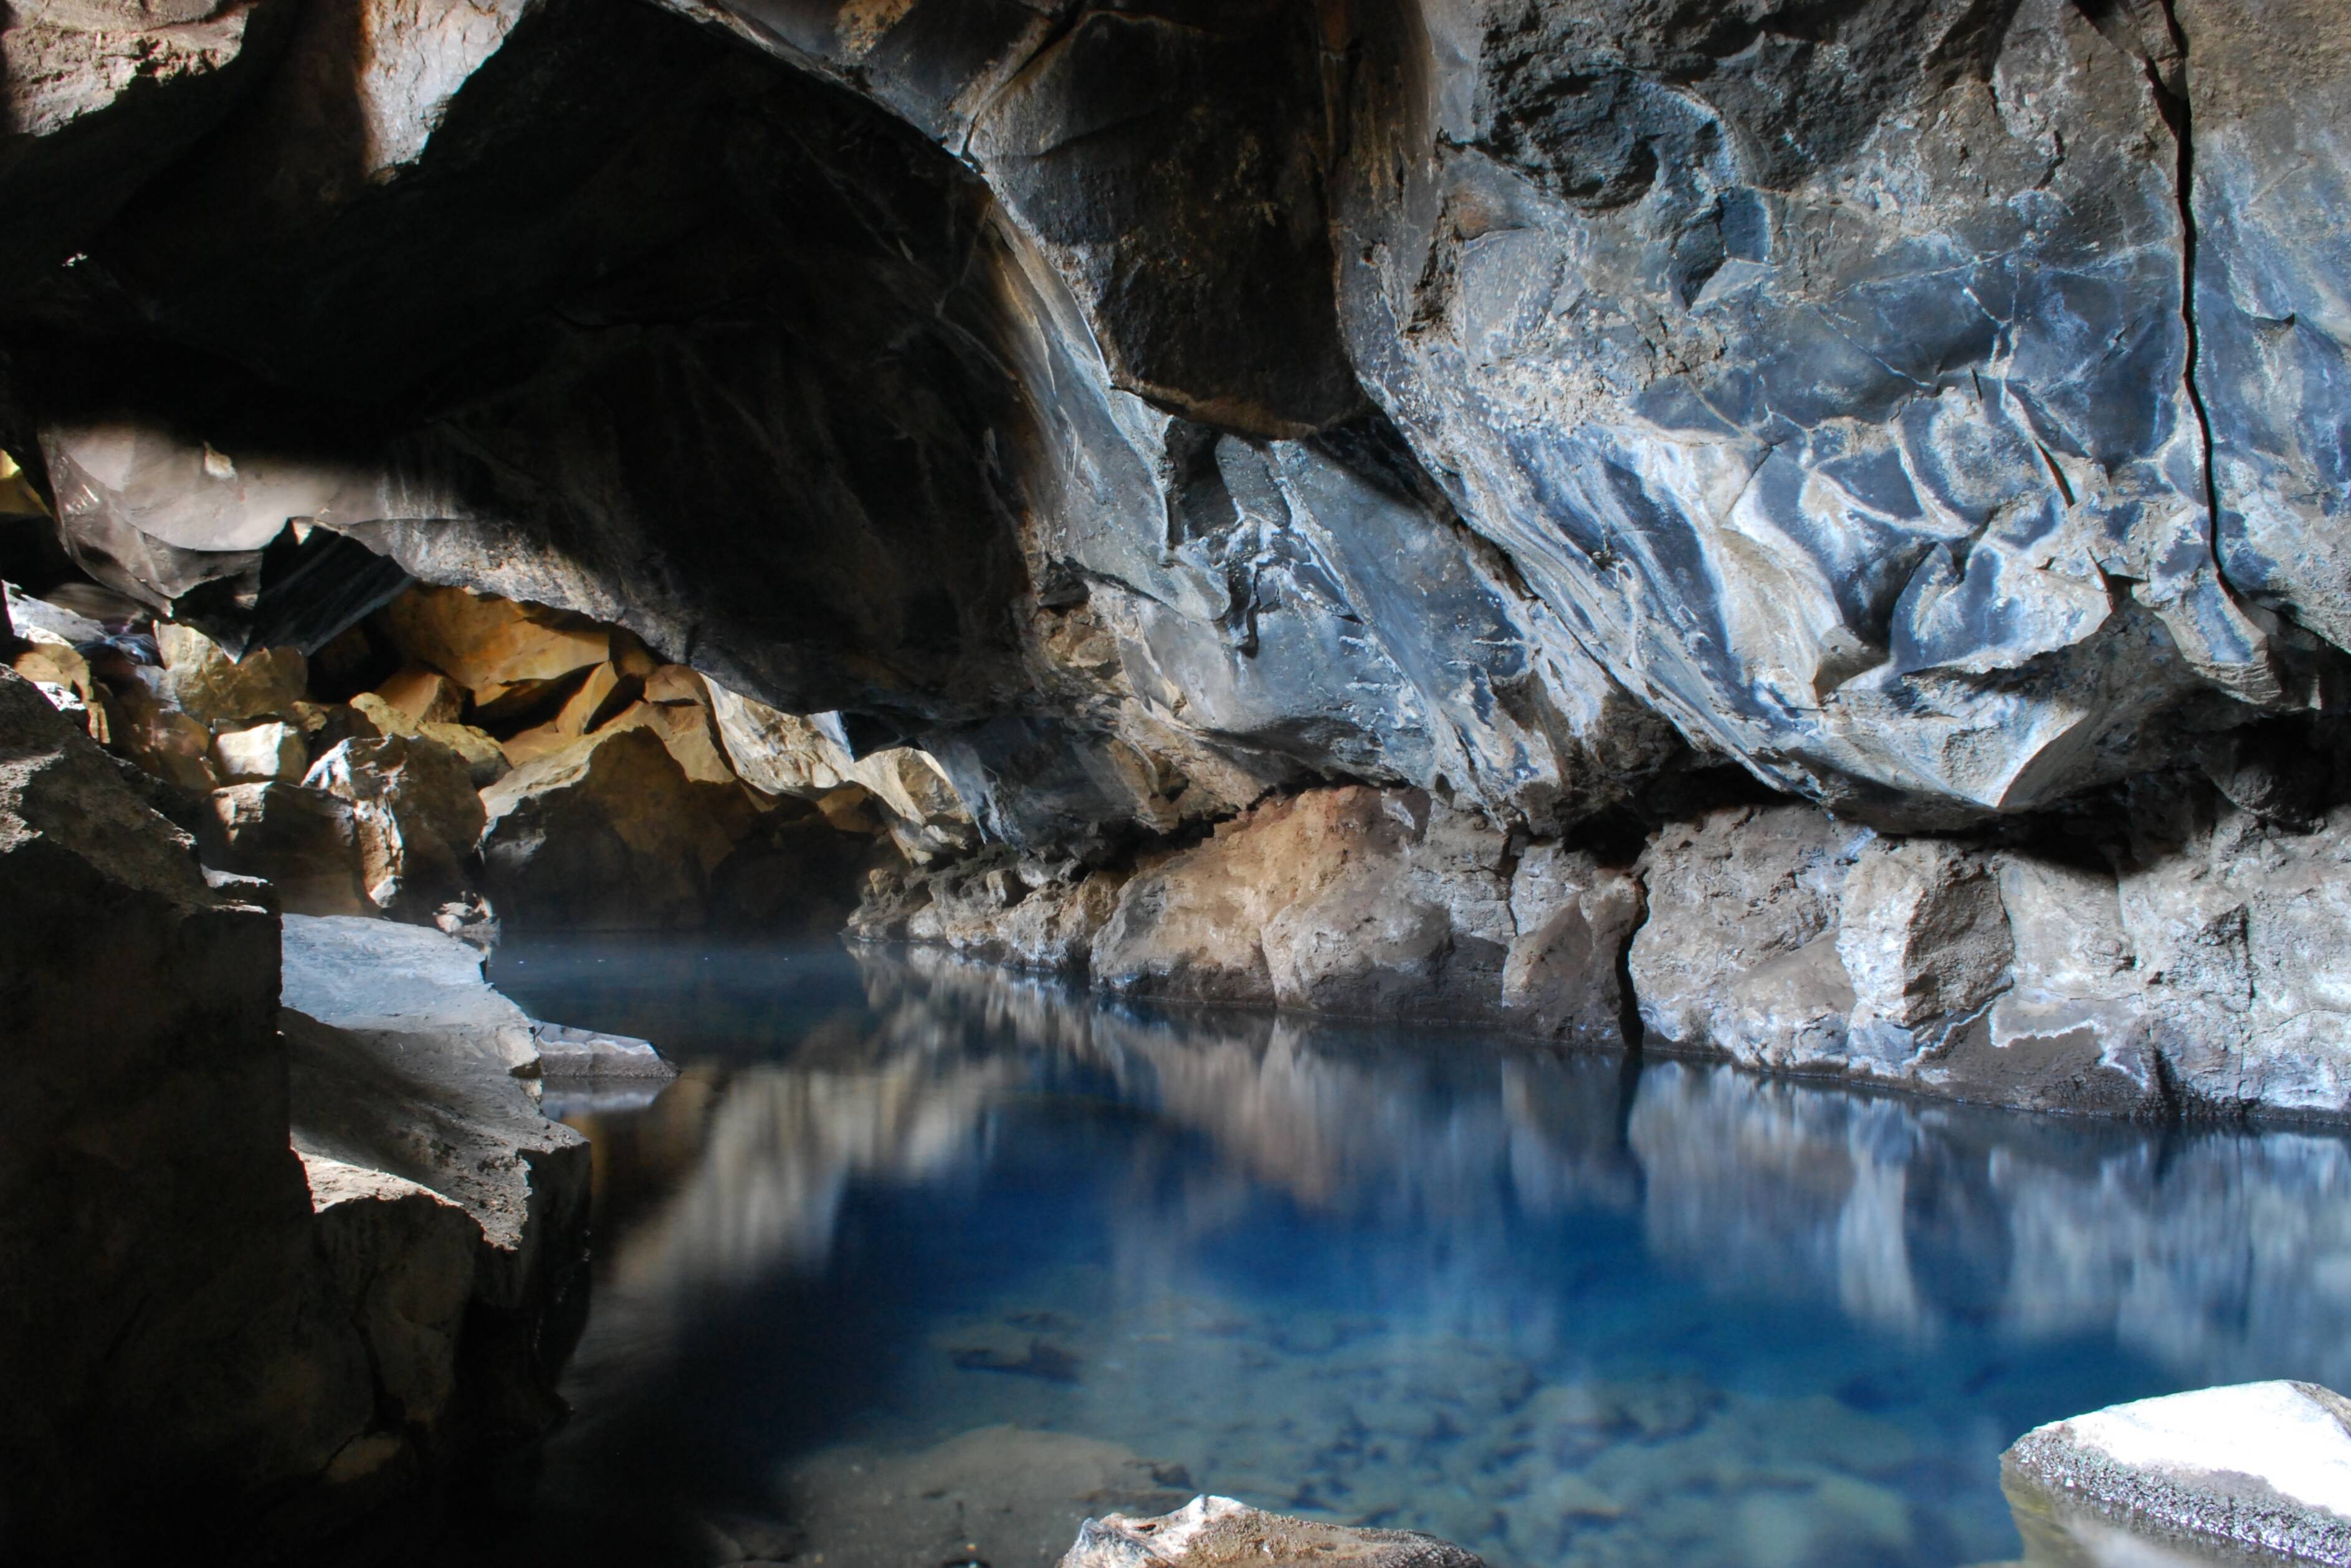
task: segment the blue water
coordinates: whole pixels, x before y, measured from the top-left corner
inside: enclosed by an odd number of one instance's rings
[[[1174,1505],[1203,1489],[1284,1511],[1437,1531],[1509,1568],[1551,1565],[1942,1568],[2014,1558],[2019,1542],[1997,1482],[2000,1449],[2033,1424],[2117,1401],[2217,1382],[2283,1375],[2351,1386],[2351,1145],[2320,1133],[2189,1131],[2015,1114],[1758,1078],[1707,1064],[1550,1051],[1462,1033],[1313,1025],[1231,1012],[1154,1016],[938,956],[702,949],[630,940],[509,946],[493,978],[538,1015],[653,1038],[689,1071],[656,1100],[551,1098],[598,1146],[597,1288],[566,1390],[577,1415],[551,1445],[519,1514],[474,1538],[501,1562],[694,1563],[766,1557],[824,1568],[1050,1564],[1085,1513]]]

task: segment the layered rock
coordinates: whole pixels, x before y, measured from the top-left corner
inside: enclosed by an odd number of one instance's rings
[[[289,1046],[292,1141],[306,1158],[356,1166],[436,1193],[470,1216],[475,1256],[465,1275],[472,1314],[465,1350],[474,1438],[525,1439],[544,1430],[561,1412],[552,1388],[584,1307],[590,1151],[580,1134],[542,1116],[524,1083],[539,1071],[538,1025],[484,981],[480,952],[434,929],[359,918],[286,916],[283,1028]]]

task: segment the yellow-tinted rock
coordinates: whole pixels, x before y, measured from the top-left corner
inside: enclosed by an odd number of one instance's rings
[[[208,637],[193,628],[168,622],[157,622],[156,640],[164,668],[166,695],[186,712],[209,727],[285,714],[307,697],[308,666],[304,655],[295,648],[275,648],[250,652],[241,660],[233,659]]]
[[[732,784],[737,781],[707,709],[695,703],[665,703],[640,702],[610,722],[612,728],[643,727],[656,733],[689,779],[702,783]]]
[[[371,915],[376,913],[362,886],[357,831],[351,803],[325,791],[278,781],[236,784],[210,792],[210,817],[200,841],[204,862],[214,869],[264,878],[274,885],[285,912],[311,915]]]
[[[645,727],[609,727],[570,747],[524,764],[481,793],[489,821],[481,844],[493,900],[507,921],[518,925],[597,929],[695,927],[706,923],[710,875],[758,821],[737,787],[689,780],[655,733]]]
[[[420,726],[418,734],[449,747],[465,761],[476,790],[486,787],[504,776],[512,766],[497,740],[484,730],[473,726],[452,723],[432,723]]]
[[[568,699],[554,723],[560,733],[575,737],[593,732],[627,709],[637,698],[643,684],[639,677],[624,674],[607,663],[590,670],[581,686]]]
[[[455,589],[420,585],[406,591],[383,611],[383,623],[395,643],[410,657],[444,673],[473,692],[478,704],[490,702],[501,689],[520,684],[553,680],[609,659],[610,633],[583,618],[566,612]]]
[[[191,716],[165,703],[141,686],[127,686],[117,695],[113,747],[148,773],[177,785],[207,791],[217,783],[210,759],[211,734],[205,726]]]
[[[412,733],[423,725],[455,722],[463,714],[467,697],[465,689],[437,671],[410,666],[380,684],[375,695],[402,716],[405,722],[400,732]]]

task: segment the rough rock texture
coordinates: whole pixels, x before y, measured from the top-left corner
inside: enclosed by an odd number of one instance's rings
[[[0,673],[0,878],[9,916],[0,926],[12,1079],[0,1114],[0,1249],[10,1284],[0,1301],[0,1382],[17,1414],[0,1440],[0,1535],[12,1557],[67,1551],[60,1529],[104,1556],[115,1543],[79,1533],[125,1486],[188,1507],[209,1538],[225,1508],[200,1500],[210,1487],[248,1503],[253,1491],[321,1472],[369,1417],[364,1351],[357,1341],[305,1322],[316,1288],[302,1169],[287,1146],[283,1050],[276,1034],[277,922],[261,908],[208,886],[187,839],[147,808],[99,750],[14,674]]]
[[[609,729],[521,766],[480,793],[487,821],[480,847],[493,900],[510,917],[558,929],[625,929],[701,924],[706,915],[710,879],[754,824],[758,814],[736,786],[697,783],[687,779],[657,737],[646,729]]]
[[[277,782],[233,785],[209,793],[210,817],[198,839],[205,863],[223,871],[265,879],[273,885],[282,910],[308,915],[340,915],[377,913],[363,878],[360,832],[350,802],[325,789]]]
[[[1355,1528],[1267,1512],[1223,1497],[1199,1496],[1181,1509],[1158,1517],[1139,1519],[1115,1514],[1085,1521],[1060,1568],[1141,1568],[1164,1563],[1181,1568],[1240,1568],[1244,1564],[1350,1564],[1368,1568],[1482,1568],[1482,1560],[1461,1547],[1416,1531]]]
[[[352,1028],[348,1033],[280,1009],[279,919],[252,901],[261,884],[201,868],[192,841],[141,801],[137,773],[103,755],[17,676],[0,672],[0,887],[11,914],[0,940],[13,1073],[0,1124],[0,1258],[10,1283],[0,1315],[0,1382],[15,1413],[0,1443],[0,1553],[12,1561],[145,1562],[176,1552],[227,1561],[305,1559],[338,1531],[396,1543],[451,1462],[543,1428],[564,1346],[563,1282],[581,1261],[587,1167],[580,1140],[537,1115],[509,1063],[535,1061],[529,1019],[483,1006],[477,962],[467,988],[438,949],[439,972],[392,972],[372,961],[384,946],[450,939],[372,919],[314,923],[352,933],[347,965],[364,977],[338,1011],[311,924],[291,915],[285,994]],[[269,782],[221,791],[266,796],[296,788]],[[461,1018],[435,999],[444,989],[475,1006]]]
[[[597,614],[758,699],[923,741],[990,831],[1024,842],[1220,816],[1313,772],[1451,789],[1535,828],[1616,795],[1674,752],[1654,716],[1778,784],[1911,827],[2030,809],[2192,748],[2201,733],[2322,702],[2346,633],[2331,430],[2339,418],[2340,141],[2351,85],[2333,11],[2202,0],[2163,7],[1877,0],[1703,16],[1622,3],[1183,4],[1145,12],[820,4],[678,7],[734,27],[739,46],[643,5],[582,13],[435,7],[371,29],[366,69],[340,72],[336,29],[135,18],[152,86],[120,94],[116,35],[23,22],[8,179],[38,198],[0,308],[15,327],[16,432],[93,570],[230,621],[326,523],[392,552],[410,570]]]
[[[345,741],[319,758],[304,779],[304,785],[350,803],[360,855],[360,881],[373,904],[403,919],[428,919],[443,904],[466,895],[471,879],[464,863],[481,837],[486,819],[485,802],[473,783],[473,768],[456,751],[430,737],[391,736]]]
[[[2124,1405],[2034,1428],[2002,1455],[2003,1479],[2023,1523],[2043,1521],[2064,1531],[2069,1513],[2083,1511],[2104,1516],[2161,1546],[2217,1547],[2256,1553],[2261,1561],[2332,1563],[2351,1556],[2351,1399],[2308,1383],[2271,1382],[2204,1389]]]
[[[478,1256],[467,1278],[475,1316],[468,1344],[472,1421],[484,1435],[520,1439],[543,1429],[561,1412],[552,1387],[583,1307],[590,1151],[578,1133],[541,1116],[521,1074],[537,1074],[540,1061],[534,1021],[484,981],[480,952],[438,931],[363,918],[286,916],[283,1027],[290,1050],[293,1144],[304,1154],[383,1172],[446,1197],[473,1218]]]
[[[1968,1097],[2069,1110],[2351,1113],[2351,1069],[2340,1041],[2351,973],[2340,939],[2340,883],[2351,819],[2338,807],[2315,821],[2283,826],[2205,789],[2176,784],[2142,792],[2127,839],[2083,834],[2072,847],[1920,837],[1900,840],[1836,824],[1807,807],[1735,808],[1660,832],[1636,869],[1647,890],[1649,918],[1631,942],[1628,967],[1651,1045],[1719,1050],[1752,1066],[1848,1073]]]
[[[1502,832],[1421,792],[1353,788],[1316,791],[1270,803],[1219,829],[1207,842],[1139,869],[1093,936],[1089,962],[1095,985],[1113,991],[1176,999],[1269,1004],[1312,1011],[1498,1023],[1554,1036],[1614,1039],[1620,1009],[1616,957],[1641,906],[1638,890],[1625,875],[1551,845],[1520,854]]]

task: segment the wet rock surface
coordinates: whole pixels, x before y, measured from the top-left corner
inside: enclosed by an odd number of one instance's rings
[[[2003,1455],[2003,1476],[2023,1521],[2086,1542],[2089,1556],[2121,1554],[2095,1527],[2081,1529],[2081,1513],[2101,1516],[2126,1536],[2191,1553],[2240,1553],[2250,1563],[2335,1562],[2351,1554],[2351,1400],[2312,1384],[2277,1382],[2205,1389],[2120,1406],[2035,1428]]]
[[[1409,1531],[1358,1529],[1269,1513],[1228,1498],[1200,1496],[1180,1510],[1151,1519],[1115,1515],[1086,1521],[1061,1568],[1134,1568],[1135,1564],[1164,1563],[1192,1568],[1226,1568],[1246,1563],[1286,1564],[1314,1563],[1378,1564],[1384,1568],[1483,1568],[1480,1558],[1437,1538]]]

